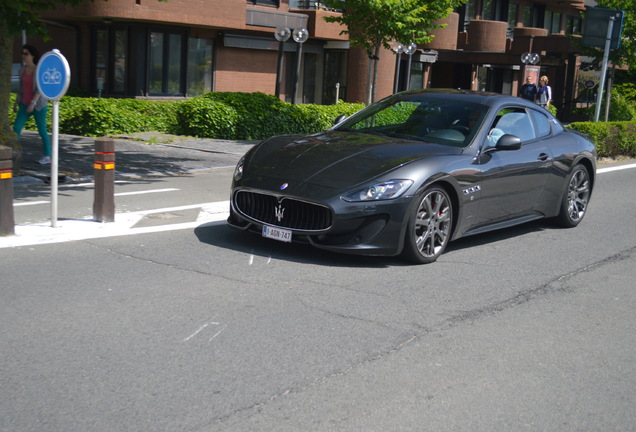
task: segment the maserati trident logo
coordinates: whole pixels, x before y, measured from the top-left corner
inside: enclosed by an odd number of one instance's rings
[[[279,203],[277,207],[276,206],[274,210],[276,219],[279,223],[281,222],[284,216],[285,208],[282,207],[282,204]]]

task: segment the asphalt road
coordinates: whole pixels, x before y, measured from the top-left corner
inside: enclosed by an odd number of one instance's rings
[[[543,221],[453,242],[435,265],[410,266],[395,258],[367,258],[329,254],[303,246],[278,243],[231,230],[222,222],[205,222],[188,229],[167,230],[169,225],[196,216],[186,211],[164,211],[154,214],[158,232],[0,248],[3,267],[0,289],[0,431],[446,431],[632,431],[636,422],[636,328],[634,282],[636,274],[635,169],[600,173],[588,215],[577,229],[556,229]],[[117,197],[118,206],[125,211],[165,208],[227,199],[231,167],[213,171],[118,185],[117,192],[165,191]],[[62,219],[90,214],[91,187],[69,188],[60,199]],[[41,210],[35,205],[18,207],[17,222]],[[33,193],[16,201],[44,200]]]

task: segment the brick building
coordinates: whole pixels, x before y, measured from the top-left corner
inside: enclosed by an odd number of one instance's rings
[[[326,10],[320,1],[308,0],[150,0],[110,0],[89,2],[77,7],[62,7],[42,15],[52,37],[51,41],[29,40],[45,51],[57,47],[66,56],[71,67],[73,85],[91,94],[112,97],[187,97],[212,91],[275,92],[279,44],[274,36],[276,27],[307,28],[310,38],[303,44],[297,102],[327,104],[334,103],[336,96],[350,102],[365,101],[368,58],[362,50],[351,47],[339,24],[325,22],[323,17],[340,12]],[[405,54],[401,54],[399,90],[405,89],[408,80],[410,88],[435,87],[466,88],[516,94],[526,74],[549,76],[555,92],[555,105],[565,106],[574,99],[577,89],[576,78],[579,58],[570,36],[581,33],[584,0],[469,0],[443,21],[447,26],[434,32],[436,37],[432,43],[419,47],[409,60]],[[297,43],[290,39],[284,45],[281,97],[290,101],[294,92]],[[393,93],[396,66],[396,54],[384,49],[380,57],[377,99]],[[536,65],[522,64],[521,53],[537,53],[541,61]],[[20,51],[16,49],[16,62]]]

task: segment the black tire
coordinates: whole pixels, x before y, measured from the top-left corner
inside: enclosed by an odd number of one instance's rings
[[[450,239],[452,228],[452,221],[453,213],[452,202],[448,193],[442,187],[434,186],[426,189],[422,194],[415,198],[417,200],[408,221],[404,247],[402,254],[403,258],[416,263],[425,264],[435,262],[444,251]]]
[[[576,165],[568,177],[566,183],[566,190],[562,199],[560,212],[556,220],[558,224],[563,227],[569,228],[577,226],[582,220],[586,213],[592,189],[591,181],[588,169],[582,165]]]

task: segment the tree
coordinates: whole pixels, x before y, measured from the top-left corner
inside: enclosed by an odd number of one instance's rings
[[[8,120],[10,92],[11,67],[14,41],[13,37],[23,31],[29,34],[45,34],[45,26],[39,19],[39,13],[64,5],[76,6],[88,0],[0,0],[0,47],[0,145],[8,146],[13,148],[14,172],[19,173],[22,150],[16,136]]]
[[[429,42],[434,38],[430,31],[443,26],[432,24],[437,20],[447,17],[455,7],[465,3],[465,0],[324,0],[325,4],[332,8],[345,10],[341,16],[324,17],[327,22],[336,22],[342,24],[347,28],[340,34],[348,34],[351,45],[365,49],[370,59],[367,94],[367,103],[371,103],[375,98],[379,54],[382,47],[390,50],[390,43],[395,41],[407,44],[411,42],[422,44]]]
[[[616,67],[627,65],[630,69],[636,65],[636,0],[598,0],[595,7],[618,10],[624,10],[624,18],[620,48],[609,51],[609,62],[612,68],[608,78],[605,107],[606,105],[605,117],[607,121],[610,110],[610,106],[612,91],[612,79]],[[603,49],[583,47],[582,52],[589,56],[594,57],[597,64],[601,64],[604,53]],[[634,82],[628,79],[629,84]],[[600,89],[601,93],[605,89]]]
[[[20,172],[21,150],[18,139],[11,126],[8,119],[9,109],[11,68],[13,53],[14,36],[24,30],[29,34],[39,33],[44,34],[43,26],[39,19],[37,11],[43,11],[52,9],[60,5],[79,5],[83,0],[0,0],[0,9],[2,13],[0,17],[0,144],[13,148],[14,172]]]
[[[619,10],[624,10],[624,18],[622,35],[620,47],[610,53],[610,60],[615,66],[626,65],[636,65],[636,0],[599,0],[596,7]],[[603,55],[602,50],[596,50],[599,60]]]

